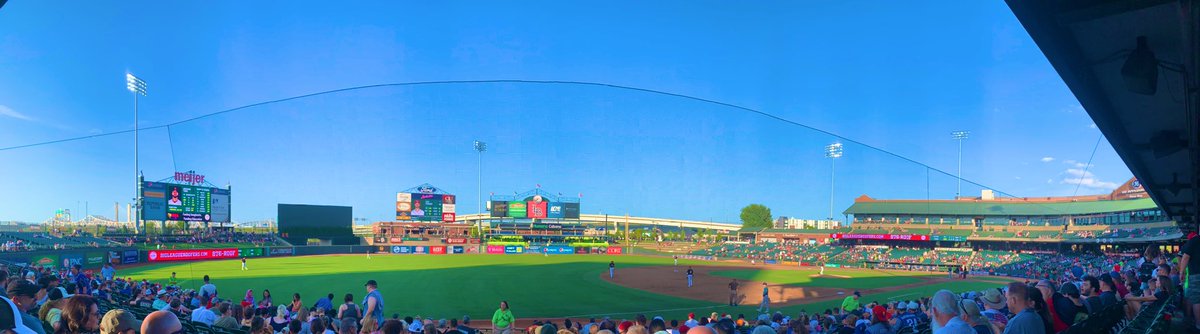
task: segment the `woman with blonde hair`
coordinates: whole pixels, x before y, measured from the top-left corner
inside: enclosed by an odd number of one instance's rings
[[[362,334],[379,334],[378,328],[378,324],[374,317],[365,317],[362,321],[362,327],[359,333]]]

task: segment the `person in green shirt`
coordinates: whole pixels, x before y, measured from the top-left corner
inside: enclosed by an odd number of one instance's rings
[[[861,308],[861,304],[858,300],[861,295],[859,291],[855,291],[853,295],[845,298],[842,303],[841,307],[844,312],[852,312]]]
[[[172,272],[168,282],[168,286],[178,286],[178,282],[176,277],[176,273],[174,272]]]
[[[502,334],[510,334],[512,330],[512,325],[515,319],[509,308],[507,301],[501,301],[499,308],[495,312],[492,318],[493,333]]]

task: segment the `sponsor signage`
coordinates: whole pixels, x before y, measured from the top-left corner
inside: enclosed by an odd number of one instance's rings
[[[129,264],[138,263],[139,259],[139,252],[136,250],[125,250],[121,257],[121,263],[125,264]]]
[[[399,237],[393,237],[388,240],[392,243],[401,243],[403,242],[403,238]]]
[[[963,236],[956,236],[936,235],[930,236],[930,240],[935,241],[946,241],[963,242],[967,241],[967,237]]]
[[[501,201],[491,201],[490,210],[490,216],[495,218],[506,217],[508,216],[508,206],[509,202]]]
[[[84,255],[75,253],[71,254],[67,254],[61,255],[61,267],[71,267],[75,265],[83,265],[84,259]]]
[[[106,254],[104,253],[86,253],[83,266],[93,268],[102,266],[105,262]]]
[[[447,254],[447,247],[445,246],[430,246],[429,251],[430,254]]]
[[[780,263],[776,260],[772,259],[771,259],[764,260],[764,263],[767,264],[776,264]]]
[[[587,254],[589,253],[589,249],[585,247],[574,248],[575,254]]]
[[[54,254],[49,254],[45,255],[41,255],[32,257],[30,261],[31,264],[45,267],[46,266],[56,267],[59,263],[59,259],[58,255]]]
[[[452,244],[465,244],[467,243],[467,239],[465,238],[447,238],[445,243]]]
[[[462,246],[450,246],[449,249],[451,254],[463,254],[464,252],[464,247]]]
[[[263,256],[262,248],[238,248],[239,257],[259,257]]]
[[[565,218],[563,208],[563,203],[555,202],[550,202],[548,205],[548,209],[547,218]]]
[[[527,203],[519,201],[508,202],[508,217],[521,218],[526,218],[527,212]]]
[[[154,250],[148,251],[148,260],[151,262],[176,261],[195,260],[228,259],[237,258],[239,251],[235,248],[229,248],[227,249],[213,249],[191,250]]]
[[[575,248],[567,246],[549,246],[544,248],[546,254],[557,255],[575,254]]]
[[[391,249],[391,253],[396,254],[410,254],[414,251],[412,246],[392,246]]]
[[[425,246],[416,246],[414,247],[413,248],[413,253],[416,254],[428,254],[427,247]]]
[[[489,254],[504,254],[505,252],[505,246],[495,245],[490,245],[486,246],[486,253]]]
[[[524,251],[525,247],[523,246],[518,246],[510,245],[508,246],[504,246],[504,253],[507,254],[522,254]]]
[[[830,235],[830,238],[835,239],[858,239],[881,240],[894,240],[917,241],[930,241],[930,235],[891,234],[854,234],[836,233]]]
[[[611,247],[607,247],[606,254],[623,254],[623,250],[622,247],[615,247],[609,246]]]
[[[290,256],[294,254],[294,249],[289,247],[285,248],[281,248],[271,247],[269,253],[270,256]]]

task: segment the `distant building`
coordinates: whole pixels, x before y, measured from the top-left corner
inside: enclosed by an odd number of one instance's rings
[[[826,220],[804,219],[782,216],[775,220],[774,228],[779,229],[836,229],[841,227],[841,222],[834,220]]]

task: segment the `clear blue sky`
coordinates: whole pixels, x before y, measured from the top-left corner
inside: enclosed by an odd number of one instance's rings
[[[393,2],[349,5],[331,2],[79,2],[11,1],[0,10],[0,147],[132,129],[133,96],[125,90],[124,74],[131,71],[148,82],[150,95],[140,100],[141,126],[155,126],[241,105],[350,86],[414,81],[510,79],[587,81],[625,85],[696,96],[753,108],[876,146],[954,174],[957,159],[952,130],[970,130],[971,138],[963,143],[963,178],[1018,196],[1072,195],[1082,174],[1079,194],[1106,193],[1132,175],[1104,140],[1087,174],[1081,170],[1101,134],[1002,1],[951,1],[908,3],[844,1],[735,3],[710,1],[524,2]],[[488,141],[482,182],[483,194],[531,190],[538,183],[547,191],[583,195],[582,212],[736,222],[739,209],[749,203],[765,203],[777,215],[824,219],[829,211],[831,165],[821,151],[836,138],[746,112],[683,99],[608,88],[525,84],[474,84],[370,89],[291,101],[141,133],[141,167],[149,180],[166,178],[176,171],[196,170],[218,185],[232,184],[234,221],[274,218],[276,202],[353,205],[356,218],[390,219],[396,192],[426,182],[460,195],[459,214],[475,212],[477,163],[471,140]],[[113,202],[127,203],[134,194],[131,133],[88,140],[0,152],[0,220],[42,221],[60,207],[111,217]],[[878,198],[953,198],[954,178],[850,143],[836,165],[835,210],[840,212],[862,193]],[[962,193],[976,196],[982,188],[964,183]]]

